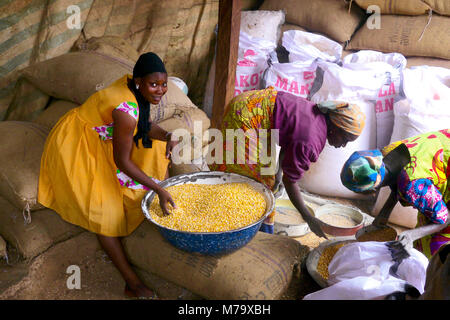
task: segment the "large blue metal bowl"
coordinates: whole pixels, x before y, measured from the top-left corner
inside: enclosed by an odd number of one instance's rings
[[[148,209],[156,194],[155,192],[149,191],[144,197],[141,204],[143,212],[147,219],[156,225],[162,236],[174,246],[182,250],[189,252],[194,252],[207,255],[221,255],[228,254],[246,245],[256,234],[265,218],[274,210],[275,200],[273,193],[268,188],[254,180],[237,174],[212,171],[210,172],[199,172],[179,175],[170,178],[161,182],[160,186],[165,188],[171,186],[190,183],[201,184],[216,184],[237,182],[242,183],[248,183],[263,195],[266,201],[266,211],[262,217],[256,222],[242,228],[221,232],[190,232],[177,230],[165,227],[153,220]]]

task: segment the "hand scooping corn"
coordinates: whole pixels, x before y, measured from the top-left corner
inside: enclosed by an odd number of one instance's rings
[[[178,208],[170,210],[171,214],[167,216],[163,216],[159,203],[159,198],[156,196],[150,206],[149,210],[152,218],[159,224],[166,227],[182,231],[195,232],[219,232],[231,230],[243,227],[251,224],[259,220],[265,212],[266,208],[266,202],[264,196],[250,185],[245,183],[226,183],[213,185],[203,184],[187,184],[168,187],[166,189],[171,195]]]

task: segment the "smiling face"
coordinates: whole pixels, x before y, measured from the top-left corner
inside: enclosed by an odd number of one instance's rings
[[[135,78],[135,84],[139,85],[139,89],[138,89],[145,99],[152,104],[158,104],[161,100],[163,96],[167,91],[168,87],[167,86],[168,78],[167,73],[155,72],[147,75],[141,78]]]

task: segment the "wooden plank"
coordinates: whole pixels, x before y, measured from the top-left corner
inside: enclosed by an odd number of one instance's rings
[[[220,128],[224,113],[225,108],[228,103],[234,96],[236,68],[238,53],[240,25],[241,5],[241,0],[220,0],[219,5],[219,18],[216,57],[216,64],[214,90],[214,94],[211,123],[213,128]]]

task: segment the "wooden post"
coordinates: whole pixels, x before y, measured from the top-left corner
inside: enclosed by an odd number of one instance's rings
[[[214,93],[211,124],[213,128],[220,128],[224,113],[225,108],[228,103],[234,96],[236,68],[238,53],[240,26],[241,4],[241,0],[219,0],[219,18],[216,57],[216,64],[214,88]]]

